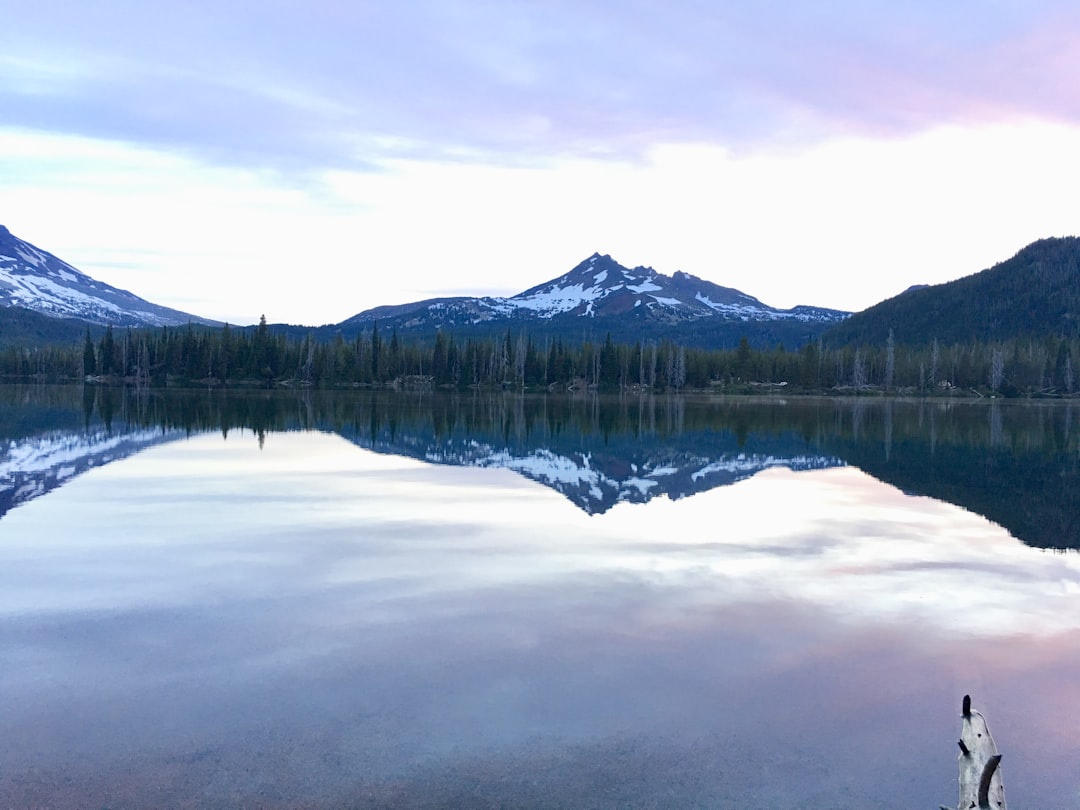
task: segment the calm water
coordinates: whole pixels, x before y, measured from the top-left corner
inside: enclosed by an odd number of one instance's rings
[[[0,807],[625,807],[914,808],[954,804],[960,699],[967,692],[986,714],[999,745],[1010,808],[1080,808],[1080,557],[1080,409],[1064,404],[669,399],[202,392],[138,397],[115,391],[7,387],[0,397]]]

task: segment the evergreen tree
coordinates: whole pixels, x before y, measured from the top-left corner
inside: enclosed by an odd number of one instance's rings
[[[619,380],[618,355],[609,331],[598,357],[599,367],[599,378],[597,382],[600,387],[608,389],[617,387]]]
[[[98,367],[102,375],[109,375],[114,373],[115,369],[115,343],[112,325],[107,326],[99,345],[98,358]]]
[[[447,341],[441,329],[436,335],[435,342],[432,354],[432,363],[431,368],[434,381],[436,385],[443,385],[449,382],[449,371]]]
[[[94,345],[90,332],[89,326],[87,326],[83,350],[83,376],[94,376],[97,372],[97,363]]]
[[[373,383],[381,381],[382,363],[382,346],[379,334],[377,320],[372,323],[371,344],[371,375]]]
[[[734,371],[736,378],[743,380],[749,380],[752,375],[752,350],[747,337],[744,336],[740,338],[736,352]]]

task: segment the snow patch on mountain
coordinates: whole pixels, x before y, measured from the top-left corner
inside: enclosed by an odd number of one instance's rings
[[[564,287],[555,287],[529,296],[504,299],[500,302],[510,310],[517,309],[528,309],[546,317],[572,310],[584,304],[590,303],[606,294],[605,288],[597,284],[587,288],[580,283]]]
[[[695,295],[695,299],[716,312],[734,316],[744,320],[753,318],[766,319],[773,317],[779,317],[779,313],[770,310],[764,306],[751,304],[736,304],[717,302],[712,300],[706,295],[700,292]]]

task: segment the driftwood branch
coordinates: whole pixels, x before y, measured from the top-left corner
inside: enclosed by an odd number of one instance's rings
[[[971,810],[975,808],[997,810],[1007,810],[1000,767],[1002,755],[998,753],[982,713],[972,710],[970,696],[965,696],[962,705],[962,722],[959,746],[961,753],[958,759],[959,771],[959,799],[958,810]]]
[[[992,806],[990,802],[990,794],[994,775],[995,776],[1002,757],[1001,754],[995,754],[988,759],[984,767],[980,780],[978,791],[978,808],[989,808]],[[1003,796],[1000,805],[1004,806]]]

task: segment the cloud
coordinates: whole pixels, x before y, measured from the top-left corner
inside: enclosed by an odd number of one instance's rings
[[[437,2],[429,0],[402,5],[315,3],[305,5],[201,2],[144,6],[113,0],[85,7],[44,3],[22,11],[9,30],[0,64],[0,97],[8,121],[27,127],[190,151],[207,160],[280,168],[370,168],[386,157],[447,158],[533,164],[558,156],[637,158],[659,142],[713,142],[740,149],[802,144],[838,133],[904,135],[944,123],[966,124],[1025,117],[1080,121],[1080,92],[1075,88],[1080,12],[1061,2],[1015,9],[970,2],[949,5],[836,2],[825,8],[796,3],[718,4],[688,0],[667,4]]]
[[[1080,129],[1030,124],[978,129],[944,128],[903,140],[843,139],[794,153],[743,155],[704,144],[652,149],[637,162],[552,159],[546,168],[421,160],[385,160],[378,171],[291,172],[254,167],[226,167],[183,155],[97,140],[0,129],[0,223],[92,276],[156,302],[230,323],[253,323],[264,313],[272,321],[314,324],[337,322],[370,307],[459,293],[509,295],[561,274],[595,251],[670,274],[679,269],[746,292],[775,307],[804,303],[858,310],[917,283],[937,283],[989,267],[1037,238],[1073,233],[1080,208],[1069,192],[1080,180],[1080,169],[1071,158],[1080,143]]]
[[[232,323],[269,319],[313,324],[338,321],[369,307],[456,293],[510,295],[562,273],[595,250],[669,273],[681,269],[786,308],[800,303],[859,310],[916,283],[938,283],[991,266],[1035,239],[1074,231],[1077,207],[1071,197],[1080,110],[1075,82],[1080,12],[1067,5],[893,4],[839,0],[826,6],[773,1],[759,4],[549,2],[368,4],[139,4],[108,0],[92,7],[33,4],[13,19],[1,56],[0,223],[100,279],[154,301]]]

